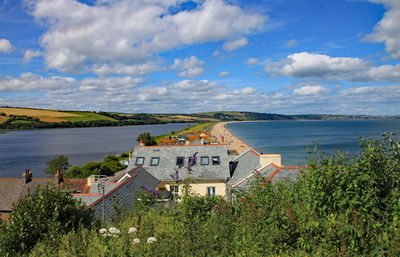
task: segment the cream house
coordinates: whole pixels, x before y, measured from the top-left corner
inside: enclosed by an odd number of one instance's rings
[[[130,162],[129,168],[133,168],[136,166],[140,166],[161,181],[158,190],[168,190],[174,196],[181,196],[184,189],[184,185],[190,185],[191,192],[202,196],[220,196],[225,197],[227,191],[226,182],[231,177],[229,166],[228,149],[226,145],[218,144],[209,144],[205,145],[172,145],[150,146],[135,146]]]

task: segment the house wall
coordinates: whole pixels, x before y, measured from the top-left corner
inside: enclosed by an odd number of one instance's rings
[[[6,221],[6,223],[9,219],[10,213],[12,212],[6,211],[0,211],[0,223],[4,221]]]
[[[192,193],[197,194],[201,196],[206,196],[207,194],[207,187],[215,187],[215,192],[217,196],[225,197],[226,195],[226,183],[221,181],[222,182],[200,182],[190,183],[191,191]],[[184,189],[184,185],[180,183],[179,188],[179,196],[182,196],[183,194]],[[166,190],[171,191],[171,186],[172,184],[165,183],[164,185]]]
[[[273,163],[278,166],[281,166],[281,155],[279,154],[262,154],[260,157],[260,163],[261,167],[258,169],[261,169],[267,166],[272,163]]]

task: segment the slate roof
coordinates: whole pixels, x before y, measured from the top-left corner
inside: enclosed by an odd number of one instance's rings
[[[228,149],[227,145],[213,144],[208,145],[178,145],[156,146],[135,146],[130,163],[130,168],[134,168],[138,157],[144,157],[144,162],[142,167],[156,178],[162,181],[170,181],[174,179],[170,176],[175,174],[176,170],[179,170],[179,179],[183,179],[190,177],[195,180],[225,180],[230,176],[228,154]],[[187,175],[187,168],[189,161],[189,157],[192,157],[196,152],[198,153],[196,163],[192,168],[191,174]],[[202,156],[209,156],[209,165],[201,165],[200,162]],[[152,157],[159,157],[159,164],[156,166],[151,166],[150,163]],[[211,160],[213,156],[219,156],[220,160],[220,165],[213,165]],[[180,169],[177,165],[177,157],[184,157],[184,165]]]
[[[252,174],[253,171],[259,167],[260,167],[260,154],[256,151],[253,149],[248,149],[240,155],[233,159],[230,164],[231,166],[231,173],[233,173],[232,177],[231,178],[228,182],[228,184],[233,185],[234,185],[239,182],[243,179]]]
[[[131,177],[120,184],[105,195],[104,198],[105,220],[107,220],[114,215],[114,203],[118,203],[119,207],[125,207],[129,210],[132,206],[132,203],[136,194],[140,191],[143,190],[142,186],[145,186],[153,190],[159,185],[160,181],[154,177],[143,168],[141,167],[136,167],[129,172]],[[94,208],[96,217],[102,217],[103,211],[103,197],[101,197],[88,207],[90,208]]]
[[[282,181],[287,180],[285,181],[295,182],[299,176],[300,175],[300,171],[306,168],[307,167],[281,167],[274,164],[270,164],[265,167],[257,172],[254,171],[250,177],[242,182],[232,186],[234,187],[232,188],[244,189],[248,189],[253,181],[257,178],[256,175],[259,174],[265,179],[265,183],[270,181],[275,182]]]
[[[25,178],[0,178],[0,211],[11,211],[13,207],[13,203],[15,203],[21,198],[28,194],[28,192],[34,192],[38,186],[44,187],[48,184],[56,184],[57,182],[55,178],[33,178],[29,183],[25,184]],[[82,182],[86,183],[86,179],[65,179],[63,184],[68,184],[70,189],[75,189],[79,188],[85,190],[83,186],[82,187]]]

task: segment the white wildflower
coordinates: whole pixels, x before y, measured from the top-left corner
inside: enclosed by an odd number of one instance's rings
[[[120,234],[121,233],[120,230],[114,227],[111,227],[108,229],[111,234]]]
[[[109,233],[105,235],[108,237],[112,237],[112,234]]]
[[[118,238],[120,236],[117,234],[113,234],[112,237],[114,238]]]
[[[102,227],[99,231],[100,234],[104,234],[107,233],[107,229],[103,228]]]
[[[130,227],[132,228],[129,228],[128,234],[135,233],[137,232],[137,229],[134,227]]]
[[[140,239],[139,238],[135,238],[134,240],[133,238],[133,244],[139,244],[140,243]]]
[[[154,237],[150,237],[147,239],[147,243],[152,243],[157,241],[158,240]]]

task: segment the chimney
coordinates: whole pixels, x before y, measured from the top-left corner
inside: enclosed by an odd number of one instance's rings
[[[144,146],[144,139],[141,139],[140,142],[140,146]]]
[[[222,143],[224,143],[224,137],[222,137],[221,140]]]
[[[22,175],[24,179],[25,184],[28,184],[31,180],[32,182],[32,172],[29,171],[29,169],[25,169],[25,170]]]
[[[57,172],[55,176],[55,177],[57,184],[60,184],[64,181],[63,176],[63,172],[59,170],[57,170]]]

